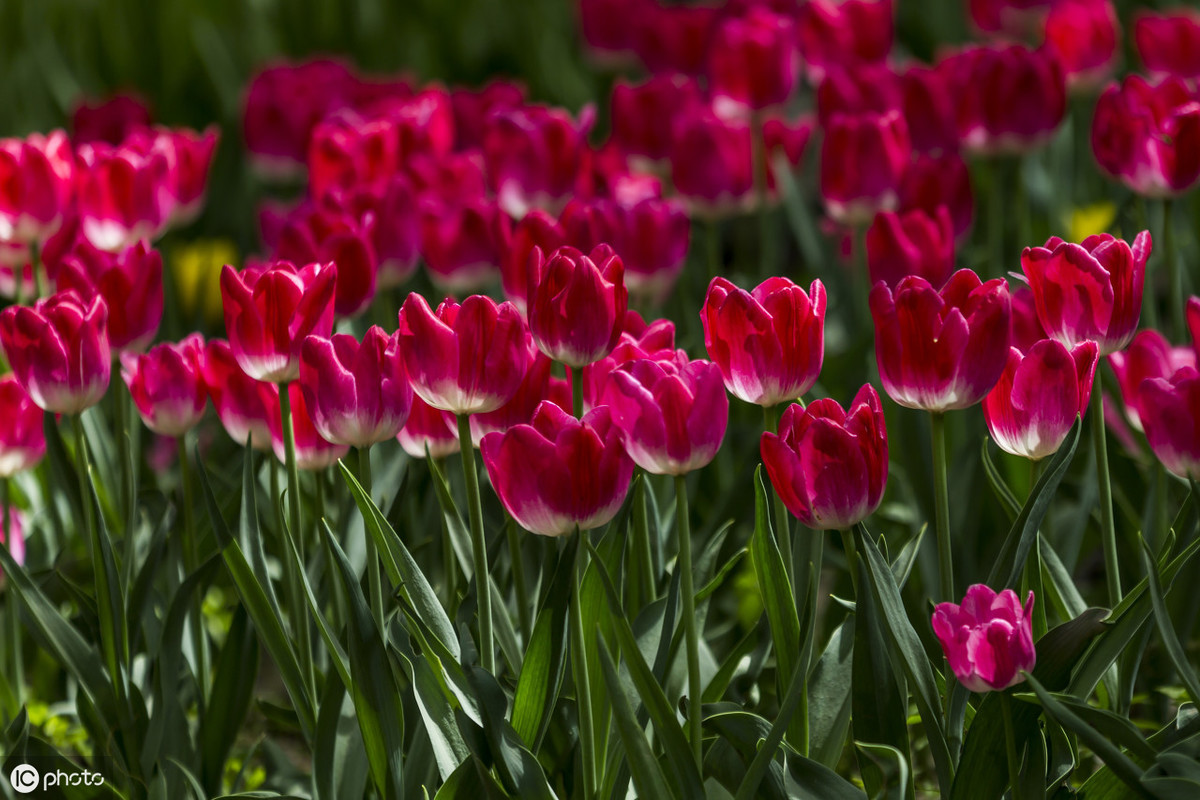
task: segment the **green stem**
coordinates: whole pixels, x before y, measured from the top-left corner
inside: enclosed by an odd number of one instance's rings
[[[1122,595],[1112,499],[1111,481],[1107,453],[1105,424],[1100,373],[1098,369],[1091,396],[1091,410],[1092,444],[1096,459],[1102,536],[1107,588],[1110,607],[1115,608],[1122,599]]]
[[[457,558],[449,532],[443,523],[442,539],[446,597],[445,606],[447,610],[452,611],[455,607],[455,602],[457,595],[457,583],[458,567]],[[446,472],[445,458],[436,459],[436,465],[439,473],[445,476]]]
[[[1172,328],[1171,332],[1174,341],[1180,341],[1185,337],[1186,329],[1184,318],[1184,306],[1185,298],[1182,280],[1182,274],[1179,268],[1176,250],[1176,239],[1173,228],[1173,218],[1174,204],[1170,198],[1163,198],[1162,238],[1165,257],[1169,289],[1168,295]]]
[[[953,602],[955,598],[954,587],[952,549],[950,535],[947,460],[944,412],[931,412],[931,425],[934,480],[935,523],[939,560],[940,584],[940,594],[943,601]]]
[[[468,415],[461,413],[458,417],[458,428],[468,503],[479,616],[481,662],[484,669],[495,674],[495,665],[489,573],[476,461],[472,443]]]
[[[1004,728],[1009,778],[1013,800],[1021,800],[1020,779],[1018,758],[1011,711],[1012,698],[1008,692],[1001,692],[1000,697]]]
[[[791,517],[781,496],[772,486],[770,490],[773,496],[774,513],[776,538],[784,564],[786,574],[795,594],[795,598],[798,603],[802,594],[801,587],[797,585],[797,577],[795,573],[791,527]],[[764,416],[764,430],[775,434],[778,430],[779,414],[778,406],[765,406],[763,410]]]
[[[1033,613],[1033,637],[1036,642],[1048,629],[1048,623],[1042,577],[1042,561],[1039,543],[1044,539],[1049,541],[1049,514],[1044,518],[1025,569],[1026,589],[1034,592],[1036,600]],[[1043,468],[1043,461],[1031,461],[1031,470],[1030,493],[1031,495]]]
[[[366,567],[370,607],[377,626],[382,632],[384,621],[383,591],[376,544],[373,536],[369,534],[365,535],[366,548]],[[372,497],[373,479],[369,445],[358,449],[359,481],[368,497]]]
[[[23,657],[20,616],[15,593],[10,591],[5,598],[5,607],[7,614],[6,624],[8,636],[4,647],[11,655],[11,667],[12,685],[18,709],[24,705],[24,690]],[[14,511],[11,498],[11,486],[8,478],[0,478],[0,500],[3,504],[3,529],[5,546],[11,547],[12,515]]]
[[[697,767],[702,767],[701,703],[702,691],[699,658],[699,636],[695,608],[695,595],[689,508],[685,475],[675,475],[678,544],[682,602],[682,613],[686,643],[688,684],[687,720],[690,740]]]
[[[38,298],[48,297],[45,277],[43,272],[38,245],[36,241],[30,243],[30,250],[31,268],[33,273],[37,295]]]
[[[654,570],[649,526],[647,492],[651,491],[648,485],[649,475],[643,471],[637,485],[634,501],[634,525],[635,553],[641,585],[641,604],[647,605],[656,599],[656,577]]]
[[[288,486],[289,526],[285,535],[290,536],[297,553],[301,570],[307,565],[304,531],[302,527],[299,476],[296,460],[294,427],[288,383],[279,383],[281,423],[285,446],[285,458]],[[315,696],[315,675],[313,671],[313,650],[307,617],[301,610],[306,608],[306,599],[300,583],[300,577],[287,568],[286,573],[290,607],[294,615],[292,621],[302,666],[307,665],[305,669],[306,687],[310,697]]]
[[[569,367],[568,369],[571,377],[573,413],[577,419],[582,419],[584,412],[583,373],[583,368]]]
[[[182,498],[183,535],[183,553],[185,572],[188,576],[196,570],[200,562],[193,511],[194,505],[194,487],[185,434],[177,437],[177,455],[180,466]],[[209,685],[209,671],[208,652],[203,625],[202,597],[192,597],[188,622],[196,661],[197,679],[200,689],[201,708],[203,708]]]
[[[576,528],[577,544],[573,574],[573,590],[569,605],[571,636],[574,646],[572,653],[573,675],[579,719],[579,731],[584,790],[583,794],[584,800],[591,800],[596,797],[598,788],[597,769],[597,755],[595,751],[593,714],[589,673],[586,656],[587,649],[582,614],[582,590],[588,562],[588,551],[582,537],[587,535]]]
[[[515,584],[519,623],[524,642],[528,644],[532,636],[533,624],[531,604],[525,574],[521,545],[521,536],[516,522],[511,516],[506,514],[506,534],[509,548],[513,583]]]

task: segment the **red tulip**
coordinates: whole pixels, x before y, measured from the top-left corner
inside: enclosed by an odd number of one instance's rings
[[[706,5],[664,3],[660,0],[649,0],[641,5],[631,19],[622,21],[630,27],[630,45],[649,71],[654,74],[679,73],[691,76],[698,76],[703,73],[715,23],[718,17],[718,8]]]
[[[954,675],[963,686],[974,692],[1001,691],[1025,680],[1020,673],[1032,671],[1037,659],[1032,634],[1034,594],[1030,591],[1023,607],[1016,593],[1007,588],[998,594],[982,583],[969,587],[961,605],[947,602],[938,604],[932,616],[932,626]]]
[[[152,126],[151,112],[141,98],[127,94],[118,94],[94,103],[85,98],[78,101],[72,111],[71,138],[76,145],[92,142],[103,142],[117,146],[132,132]]]
[[[304,338],[311,335],[328,337],[332,330],[337,269],[333,264],[312,264],[299,268],[287,261],[275,261],[265,268],[246,268],[240,273],[227,264],[221,273],[221,287],[226,329],[234,355],[242,368],[251,378],[276,383],[294,381],[299,375],[300,350]]]
[[[1155,86],[1138,75],[1130,75],[1122,83],[1109,86],[1097,101],[1092,127],[1092,146],[1097,162],[1103,170],[1120,180],[1136,193],[1152,197],[1172,196],[1187,191],[1200,179],[1200,99],[1180,78],[1170,77]]]
[[[984,417],[992,437],[999,447],[1007,452],[1036,461],[1055,453],[1064,441],[1078,415],[1086,413],[1093,385],[1099,350],[1094,342],[1086,341],[1069,350],[1054,339],[1044,339],[1033,346],[1027,354],[1014,347],[1010,348],[1007,364],[997,384],[983,400]]]
[[[340,251],[342,260],[352,265],[351,273],[365,268],[373,259],[375,288],[380,289],[393,288],[407,281],[416,269],[419,258],[420,219],[418,194],[412,181],[406,175],[395,175],[379,190],[329,190],[318,203],[321,218],[328,214],[332,225],[306,223],[303,212],[289,212],[281,218],[271,219],[272,213],[267,206],[260,213],[260,225],[274,228],[263,239],[271,239],[270,247],[280,246],[286,226],[293,221],[301,228],[299,241],[294,242],[306,251],[330,250],[336,263]],[[367,285],[365,271],[355,283],[362,291]],[[339,278],[343,268],[339,262]]]
[[[867,262],[871,283],[884,282],[893,288],[907,275],[917,275],[924,278],[933,286],[942,286],[953,273],[955,256],[954,228],[948,209],[939,205],[936,215],[932,216],[917,208],[900,214],[892,212],[880,212],[866,233]]]
[[[524,315],[527,311],[529,288],[529,262],[536,247],[543,253],[551,253],[567,243],[567,235],[560,223],[550,214],[540,209],[533,209],[513,226],[508,252],[501,263],[501,280],[505,298],[514,304]],[[580,242],[577,249],[591,249],[586,243]],[[582,201],[573,200],[568,204],[567,209]]]
[[[616,345],[627,306],[628,293],[624,285],[624,265],[610,247],[602,245],[586,255],[571,247],[560,247],[546,258],[540,249],[535,249],[530,259],[528,284],[530,288],[528,315],[530,330],[539,349],[554,360],[577,369],[605,357]]]
[[[122,377],[129,389],[136,408],[144,423],[152,432],[169,437],[180,437],[198,423],[204,414],[208,396],[203,374],[204,340],[200,334],[194,332],[179,343],[163,343],[142,354],[128,352],[121,354]]]
[[[45,136],[34,133],[23,139],[0,139],[0,242],[20,242],[43,241],[61,225],[73,197],[74,159],[66,133],[58,129]]]
[[[336,268],[334,312],[338,317],[349,318],[362,314],[370,305],[376,294],[376,256],[372,243],[376,220],[369,212],[363,219],[335,210],[303,206],[292,213],[280,232],[274,255],[276,259],[299,264],[332,262]]]
[[[1095,87],[1107,80],[1113,69],[1117,56],[1119,33],[1119,23],[1116,12],[1110,0],[1060,0],[1051,7],[1045,22],[1046,44],[1064,66],[1069,85],[1073,87]]]
[[[619,78],[611,91],[612,138],[623,152],[657,161],[668,157],[671,149],[672,133],[675,121],[704,107],[701,91],[695,79],[676,74],[664,74],[651,77],[639,84],[631,84]]]
[[[1026,248],[1022,255],[1022,268],[1033,290],[1039,318],[1048,335],[1069,347],[1088,339],[1098,342],[1101,355],[1107,355],[1122,349],[1132,340],[1140,317],[1146,261],[1151,251],[1151,239],[1148,231],[1144,231],[1135,238],[1132,248],[1124,241],[1107,234],[1092,235],[1077,246],[1053,236],[1044,247]]]
[[[115,147],[101,143],[80,145],[76,155],[75,179],[77,203],[83,234],[92,245],[101,250],[114,252],[122,250],[142,239],[152,239],[160,234],[173,207],[171,191],[171,166],[167,154],[160,149],[124,145]]]
[[[800,48],[811,81],[819,84],[827,73],[836,67],[867,63],[881,62],[887,58],[892,46],[894,24],[892,0],[811,0],[802,6],[799,12],[797,29]]]
[[[712,362],[688,359],[684,351],[678,350],[672,358],[660,360],[642,359],[625,363],[610,374],[601,395],[601,404],[611,407],[614,424],[621,429],[625,447],[633,461],[648,472],[656,474],[682,475],[707,465],[715,456],[723,439],[728,422],[728,397],[724,389],[720,368]]]
[[[631,45],[632,26],[637,22],[637,16],[648,3],[643,0],[580,0],[578,4],[579,20],[584,39],[589,49],[604,59],[617,60],[629,50]]]
[[[817,380],[823,362],[826,295],[822,281],[814,280],[807,293],[787,278],[772,276],[748,293],[721,276],[710,282],[701,316],[708,355],[719,367],[728,391],[745,402],[770,407],[783,401],[797,399],[809,391]]]
[[[330,116],[316,126],[313,130],[307,154],[310,193],[315,198],[320,198],[331,190],[356,188],[367,190],[379,190],[400,168],[399,136],[396,122],[386,117],[366,118],[351,111],[345,111]]]
[[[681,118],[675,128],[670,155],[672,180],[677,191],[698,210],[710,215],[725,214],[744,206],[753,187],[750,126],[745,122],[723,119],[708,109],[686,118]]]
[[[819,530],[846,529],[868,517],[880,504],[887,481],[888,465],[887,433],[879,396],[869,383],[858,391],[848,410],[844,410],[835,400],[824,398],[812,402],[806,407],[790,404],[781,417],[778,434],[768,431],[762,434],[760,446],[762,459],[773,487],[788,509],[806,526]]]
[[[0,346],[18,382],[38,407],[51,413],[76,414],[98,403],[108,389],[111,373],[111,353],[106,331],[108,310],[103,298],[95,297],[86,302],[73,292],[60,292],[47,299],[37,301],[33,307],[11,306],[0,312]]]
[[[955,273],[939,292],[926,279],[912,275],[901,280],[894,290],[880,281],[870,293],[870,306],[875,325],[876,357],[884,389],[893,400],[903,406],[937,412],[965,408],[980,402],[1001,376],[1009,353],[1010,301],[1007,285],[1002,278],[983,283],[972,270],[962,269]]]
[[[1149,73],[1160,76],[1174,76],[1187,80],[1194,80],[1200,76],[1200,13],[1193,9],[1180,8],[1168,13],[1158,14],[1140,11],[1134,15],[1134,39],[1139,56]]]
[[[271,449],[270,422],[280,416],[278,388],[275,384],[257,380],[246,374],[236,360],[232,346],[225,340],[210,340],[205,347],[202,370],[205,387],[220,420],[230,437],[241,447],[249,441],[253,448],[261,450]]]
[[[403,450],[412,458],[426,459],[427,450],[431,458],[440,459],[461,451],[456,418],[452,413],[434,408],[423,401],[419,395],[414,395],[410,414],[404,426],[396,436]]]
[[[836,115],[827,126],[821,149],[820,189],[830,216],[839,222],[847,224],[866,224],[879,210],[889,210],[896,207],[900,182],[911,156],[911,146],[906,123],[898,110],[882,114]]]
[[[625,282],[631,294],[649,298],[653,302],[661,302],[673,287],[686,261],[690,239],[690,220],[682,204],[676,199],[646,198],[629,205],[615,203],[616,224],[612,244],[622,258],[625,268]]]
[[[1029,36],[1039,29],[1049,7],[1053,4],[1053,0],[968,0],[967,4],[972,24],[984,34],[999,34],[1003,37],[1024,38]]]
[[[349,446],[332,443],[322,437],[318,430],[305,401],[304,394],[298,382],[292,382],[282,389],[288,391],[291,405],[295,450],[295,461],[298,469],[313,471],[326,469],[348,454]],[[280,415],[276,413],[269,421],[272,449],[279,463],[286,463],[286,447]]]
[[[922,153],[954,153],[959,147],[956,114],[956,103],[951,80],[939,69],[922,65],[909,68],[901,77],[902,107],[912,140],[914,151]]]
[[[920,156],[913,160],[905,171],[900,188],[900,211],[921,209],[931,216],[937,215],[938,206],[945,206],[950,212],[956,237],[961,239],[971,226],[974,209],[973,196],[968,169],[960,154],[948,152],[940,156]]]
[[[470,415],[470,427],[473,446],[478,447],[483,437],[492,432],[504,432],[518,425],[530,423],[537,408],[543,401],[548,400],[563,409],[572,408],[572,390],[569,381],[551,376],[553,361],[535,348],[531,339],[532,362],[516,393],[510,401],[495,411]],[[456,429],[456,423],[451,416],[450,426]]]
[[[709,88],[715,99],[757,110],[784,103],[792,93],[799,78],[800,56],[796,46],[794,24],[789,17],[774,13],[765,7],[754,6],[743,16],[728,16],[718,22],[713,31],[708,58]]]
[[[133,131],[122,143],[123,147],[139,152],[146,158],[151,158],[160,153],[166,162],[166,176],[163,189],[166,196],[164,213],[170,223],[182,225],[192,221],[199,213],[203,205],[209,172],[219,137],[217,126],[211,126],[202,133],[187,129],[151,128],[147,127]]]
[[[1195,367],[1185,366],[1167,378],[1147,378],[1139,385],[1136,396],[1136,407],[1153,411],[1140,417],[1147,440],[1153,452],[1167,470],[1184,479],[1200,480],[1200,374]]]
[[[817,88],[818,119],[824,126],[838,114],[885,113],[890,110],[902,107],[902,88],[899,76],[886,64],[859,64],[845,67],[838,66],[830,70]]]
[[[525,104],[526,89],[522,84],[506,79],[493,79],[478,89],[459,88],[451,91],[450,98],[454,120],[455,140],[455,149],[459,151],[482,148],[487,119],[494,113],[518,108]]]
[[[508,250],[512,223],[507,214],[492,200],[477,198],[458,204],[430,200],[420,211],[421,252],[432,281],[439,287],[453,294],[480,289],[493,279]]]
[[[373,326],[365,332],[361,345],[352,335],[335,334],[330,338],[310,336],[305,339],[301,351],[299,380],[313,424],[324,439],[337,444],[365,447],[394,438],[403,426],[411,410],[412,393],[400,354],[398,335],[389,336],[378,326]]]
[[[577,122],[562,110],[538,106],[496,112],[485,124],[483,149],[489,175],[500,206],[518,219],[535,206],[555,211],[564,203],[574,188],[588,146],[586,139],[594,120],[594,109],[585,106]]]
[[[490,480],[506,510],[525,530],[545,536],[560,536],[576,529],[587,530],[601,526],[612,520],[623,503],[632,478],[633,464],[622,447],[620,431],[611,419],[608,407],[596,408],[579,421],[550,401],[537,407],[531,424],[517,426],[504,433],[491,432],[482,438],[481,451]]]
[[[45,454],[46,446],[43,430],[44,410],[34,403],[15,375],[10,373],[0,378],[0,413],[7,422],[0,430],[0,478],[7,478],[36,466]]]
[[[1111,353],[1108,358],[1119,385],[1125,408],[1125,415],[1131,426],[1137,430],[1143,430],[1142,416],[1143,412],[1139,405],[1139,389],[1143,381],[1160,378],[1168,379],[1183,367],[1197,368],[1197,355],[1193,347],[1172,347],[1163,335],[1154,330],[1142,330],[1134,338],[1128,347],[1123,350]],[[1158,412],[1156,408],[1146,409],[1151,415]]]
[[[76,246],[70,254],[63,257],[57,269],[56,282],[61,291],[75,290],[82,298],[103,297],[109,310],[107,327],[109,344],[117,351],[141,352],[154,339],[162,319],[164,302],[161,254],[141,241],[116,254],[101,251],[84,242]]]
[[[530,356],[526,341],[526,328],[517,310],[509,302],[498,304],[484,295],[469,295],[461,305],[449,299],[443,301],[434,313],[421,295],[411,293],[398,313],[400,349],[414,392],[431,406],[459,415],[493,411],[507,403],[517,391],[528,367]]]
[[[608,356],[583,368],[583,391],[585,408],[590,408],[600,404],[600,397],[607,383],[609,375],[619,366],[631,361],[646,358],[657,360],[671,360],[675,354],[674,323],[666,319],[659,319],[648,325],[636,311],[628,310],[622,324],[622,332],[616,346]]]

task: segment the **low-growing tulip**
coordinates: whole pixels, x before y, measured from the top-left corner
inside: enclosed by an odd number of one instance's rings
[[[595,408],[579,420],[548,400],[539,405],[530,424],[518,425],[504,433],[492,432],[483,437],[481,444],[482,457],[493,486],[508,513],[525,529],[544,536],[560,536],[576,529],[587,530],[601,526],[612,520],[624,502],[632,478],[633,464],[622,445],[621,434],[607,407]]]
[[[32,307],[11,306],[0,312],[0,346],[18,381],[36,405],[51,413],[76,414],[98,403],[107,389],[111,375],[111,353],[106,331],[108,312],[104,299],[96,297],[86,302],[73,292],[62,292],[39,301]]]
[[[935,214],[931,215],[920,209],[913,209],[902,213],[880,212],[866,232],[867,265],[871,283],[884,282],[893,288],[907,275],[916,275],[925,278],[931,285],[941,287],[954,272],[955,246],[955,231],[949,210],[944,206],[939,206]]]
[[[628,293],[624,285],[624,267],[620,258],[605,244],[585,255],[573,247],[562,247],[545,256],[536,248],[528,265],[530,294],[528,311],[529,329],[538,348],[556,361],[577,369],[605,357],[617,345],[628,302]]]
[[[787,278],[771,277],[747,293],[719,275],[710,282],[701,316],[708,355],[719,367],[728,391],[743,401],[767,407],[798,398],[809,391],[818,378],[823,361],[826,296],[823,284],[818,280],[813,281],[807,292]]]
[[[34,133],[23,139],[0,139],[0,242],[19,242],[42,241],[60,227],[73,195],[74,157],[66,133],[58,129],[45,136]]]
[[[981,401],[1003,373],[1009,349],[1011,308],[1007,285],[1002,278],[983,282],[973,271],[964,269],[954,273],[939,292],[926,279],[912,275],[901,280],[894,290],[880,281],[870,292],[870,306],[875,325],[876,356],[883,386],[888,395],[899,405],[936,412],[969,407]]]
[[[886,486],[888,469],[888,446],[885,422],[879,396],[869,383],[859,390],[849,408],[845,410],[835,400],[827,398],[815,400],[806,407],[794,403],[783,412],[777,433],[768,430],[762,434],[760,445],[762,459],[772,484],[788,510],[806,526],[821,530],[846,529],[862,521],[879,506]]]
[[[1044,247],[1026,248],[1021,257],[1023,269],[1033,291],[1039,318],[1048,335],[1070,347],[1089,339],[1098,342],[1101,355],[1107,355],[1122,349],[1132,340],[1140,318],[1146,262],[1152,247],[1149,231],[1142,231],[1131,245],[1108,234],[1091,235],[1080,244],[1068,243],[1057,237],[1050,238]]]
[[[1007,452],[1036,461],[1055,453],[1064,441],[1076,418],[1086,412],[1092,390],[1099,351],[1094,341],[1085,341],[1068,350],[1063,344],[1052,339],[1043,339],[1025,353],[1015,347],[1010,348],[1007,364],[998,382],[983,400],[983,412],[989,432],[999,447]]]
[[[361,343],[349,334],[335,334],[330,338],[311,336],[305,339],[301,351],[299,380],[307,408],[318,433],[329,442],[363,448],[395,437],[408,419],[412,402],[412,393],[400,354],[398,335],[389,336],[377,325],[366,330]]]
[[[85,242],[77,243],[73,250],[61,259],[55,278],[60,291],[75,291],[83,298],[100,297],[104,299],[109,310],[107,326],[109,344],[116,351],[141,352],[154,338],[160,325],[164,308],[163,267],[161,254],[142,241],[116,253],[102,251]]]
[[[231,438],[240,446],[245,446],[248,440],[253,448],[267,451],[271,446],[271,434],[270,421],[280,416],[278,389],[276,384],[257,380],[246,374],[239,365],[229,342],[222,340],[210,340],[205,347],[202,369],[205,386],[221,423]]]
[[[152,348],[145,354],[126,352],[121,355],[122,377],[127,385],[140,417],[150,430],[164,436],[179,437],[199,423],[205,410],[208,395],[203,373],[205,344],[202,335],[194,332],[179,343],[163,343]]]
[[[1003,690],[1024,680],[1020,673],[1031,671],[1037,661],[1032,634],[1033,591],[1028,593],[1024,607],[1014,590],[1005,589],[998,594],[984,584],[975,584],[968,589],[961,605],[949,602],[938,603],[932,616],[932,626],[952,671],[960,683],[970,691],[983,692]]]
[[[326,469],[348,454],[349,446],[330,442],[321,436],[304,400],[304,394],[298,382],[293,381],[280,390],[289,392],[289,399],[291,404],[296,466],[300,470],[313,471]],[[286,463],[286,444],[280,415],[276,414],[269,420],[272,449],[279,463]]]
[[[43,427],[44,411],[34,403],[15,376],[11,373],[0,377],[0,415],[6,422],[0,430],[0,478],[7,478],[36,466],[45,454],[46,448]]]
[[[299,375],[300,352],[303,340],[310,335],[329,336],[332,331],[337,270],[333,264],[312,264],[299,268],[287,261],[276,261],[263,268],[249,267],[239,272],[227,264],[221,273],[221,288],[226,329],[233,352],[243,372],[258,380],[276,382],[294,381]]]

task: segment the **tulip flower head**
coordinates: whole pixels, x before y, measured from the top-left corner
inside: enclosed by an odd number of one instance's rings
[[[1172,346],[1162,334],[1151,328],[1139,332],[1126,349],[1109,354],[1108,359],[1120,388],[1128,422],[1136,430],[1143,431],[1142,412],[1139,402],[1139,389],[1143,381],[1159,378],[1168,379],[1183,367],[1197,368],[1197,355],[1194,347]],[[1148,409],[1151,414],[1156,413],[1154,409]]]
[[[36,466],[45,454],[46,446],[43,429],[44,411],[34,403],[15,376],[11,373],[0,377],[0,416],[7,422],[0,432],[0,478],[7,478]]]
[[[537,248],[530,258],[528,284],[530,291],[528,314],[530,332],[539,349],[554,360],[575,368],[599,361],[617,345],[628,302],[628,292],[624,286],[624,262],[606,245],[600,245],[587,256],[571,246],[562,247],[545,257]]]
[[[76,155],[75,175],[77,208],[81,221],[83,235],[98,249],[113,252],[122,250],[142,239],[154,239],[160,234],[174,205],[171,195],[171,164],[167,154],[160,149],[123,144],[116,147],[98,142],[80,146]]]
[[[622,325],[622,332],[617,345],[608,356],[583,368],[583,388],[585,409],[600,405],[600,396],[611,373],[621,365],[634,360],[645,358],[657,360],[669,360],[675,356],[675,325],[670,320],[660,319],[648,324],[636,311],[628,310]]]
[[[1136,193],[1148,197],[1167,197],[1181,194],[1195,185],[1200,175],[1200,103],[1194,90],[1178,77],[1168,77],[1155,84],[1138,75],[1130,75],[1119,84],[1111,84],[1098,99],[1093,119],[1091,142],[1096,161],[1105,172],[1117,178]]]
[[[410,415],[405,424],[396,437],[404,451],[412,458],[425,459],[428,455],[436,460],[460,452],[461,444],[459,439],[456,417],[450,412],[436,409],[424,402],[419,395],[414,394]]]
[[[294,381],[279,390],[288,392],[291,405],[297,469],[310,471],[327,469],[349,453],[349,446],[332,443],[321,436],[310,413],[304,398],[304,394],[298,381]],[[276,458],[281,464],[286,463],[286,445],[280,414],[275,414],[269,421],[272,449]]]
[[[828,213],[835,221],[846,224],[867,224],[878,211],[895,209],[898,201],[898,192],[903,174],[910,161],[912,149],[906,121],[896,109],[885,113],[837,114],[827,124],[821,150],[820,188]]]
[[[1183,479],[1200,480],[1200,374],[1195,367],[1184,367],[1168,378],[1145,379],[1140,385],[1136,395],[1138,408],[1153,412],[1141,415],[1142,426],[1151,449],[1167,470]]]
[[[45,136],[34,133],[23,139],[0,139],[0,242],[19,242],[42,241],[60,227],[73,195],[74,159],[66,133],[58,129]]]
[[[1137,51],[1148,73],[1154,76],[1174,76],[1187,80],[1200,79],[1200,13],[1192,9],[1180,8],[1169,13],[1137,12],[1134,18],[1134,39]]]
[[[752,109],[762,109],[785,102],[791,94],[799,78],[800,60],[793,20],[788,16],[777,14],[762,6],[754,6],[743,16],[729,16],[719,22],[714,30],[708,58],[710,86],[717,100]]]
[[[977,584],[969,587],[961,605],[948,602],[938,604],[932,616],[932,626],[955,677],[970,691],[983,692],[1003,690],[1024,680],[1020,673],[1031,671],[1036,663],[1036,653],[1032,637],[1033,591],[1029,592],[1023,607],[1015,591],[1006,588],[998,594],[986,585]]]
[[[920,209],[913,209],[902,213],[884,212],[878,213],[866,234],[867,264],[872,284],[883,281],[894,288],[906,275],[919,275],[935,286],[942,286],[954,272],[955,246],[955,230],[949,210],[944,206],[939,206],[933,216]]]
[[[165,343],[155,346],[146,354],[125,353],[121,354],[122,376],[128,387],[139,414],[149,430],[164,436],[179,437],[196,425],[203,416],[208,395],[203,373],[204,349],[203,337],[196,332],[177,344]]]
[[[109,344],[114,350],[140,352],[155,338],[163,315],[164,297],[161,254],[142,240],[117,253],[102,251],[81,240],[62,259],[57,270],[56,281],[59,291],[76,291],[82,299],[98,296],[104,299],[109,310],[107,326]]]

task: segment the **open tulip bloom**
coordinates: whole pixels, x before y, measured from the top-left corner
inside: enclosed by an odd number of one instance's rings
[[[976,584],[969,588],[961,604],[946,602],[937,605],[932,618],[933,628],[955,677],[968,689],[975,692],[1003,690],[1022,681],[1021,671],[1031,671],[1037,661],[1032,635],[1033,592],[1029,592],[1023,606],[1012,589],[1006,589],[998,594],[984,584]]]

